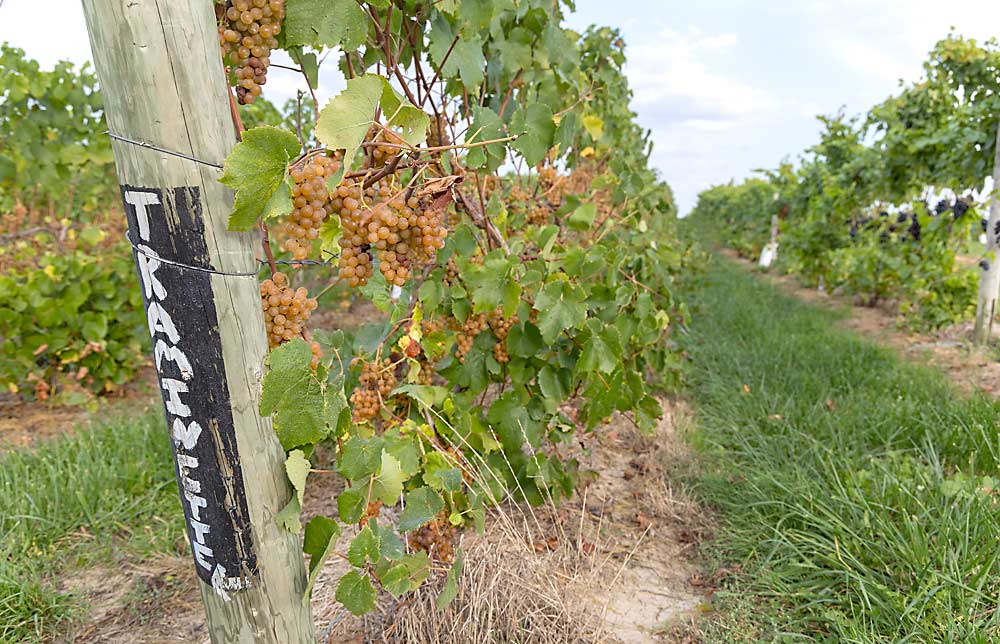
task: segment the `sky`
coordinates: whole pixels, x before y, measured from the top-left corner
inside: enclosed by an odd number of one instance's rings
[[[909,83],[920,78],[927,52],[954,27],[959,34],[983,40],[1000,33],[1000,3],[981,0],[700,0],[696,2],[669,2],[665,0],[576,0],[577,12],[568,19],[568,26],[581,31],[592,23],[620,27],[627,44],[627,73],[634,92],[633,107],[642,126],[653,131],[654,151],[651,161],[673,188],[682,214],[692,208],[700,191],[715,184],[749,176],[755,169],[776,167],[784,158],[792,158],[818,140],[820,126],[816,114],[832,114],[842,107],[850,114],[863,113],[898,90],[901,78]],[[47,68],[63,58],[79,63],[90,59],[90,49],[79,0],[0,0],[0,39],[21,48]],[[295,73],[271,70],[266,89],[272,98],[293,95],[300,81]],[[320,80],[320,101],[337,93],[344,82],[332,68]],[[39,19],[42,11],[59,19]]]

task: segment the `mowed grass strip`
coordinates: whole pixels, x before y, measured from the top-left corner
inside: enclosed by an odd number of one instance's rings
[[[29,450],[13,451],[0,456],[0,642],[34,642],[52,634],[83,607],[80,599],[60,591],[57,579],[80,567],[92,565],[116,566],[126,559],[174,549],[183,532],[169,440],[158,408],[88,429]]]
[[[705,466],[697,476],[704,499],[720,511],[721,525],[708,551],[721,564],[739,564],[741,569],[716,596],[717,613],[702,624],[705,642],[968,643],[1000,642],[997,602],[1000,595],[1000,475],[998,471],[1000,405],[982,396],[962,397],[937,370],[901,361],[894,353],[836,327],[837,314],[792,300],[724,259],[716,258],[702,281],[687,295],[694,309],[685,348],[692,359],[688,392],[698,411],[695,440]]]

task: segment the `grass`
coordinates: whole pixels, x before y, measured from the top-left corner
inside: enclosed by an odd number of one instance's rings
[[[981,396],[962,397],[937,370],[901,361],[895,354],[835,327],[836,312],[795,302],[727,261],[718,258],[688,299],[695,310],[685,348],[692,359],[688,393],[699,411],[695,441],[706,465],[698,485],[706,501],[719,510],[722,523],[710,552],[721,564],[740,564],[742,570],[715,598],[719,611],[702,625],[706,642],[803,642],[856,643],[1000,642],[998,543],[1000,525],[997,422],[1000,405]]]
[[[159,410],[120,420],[47,443],[34,450],[16,451],[0,456],[0,642],[32,642],[52,634],[78,611],[81,601],[60,589],[57,579],[77,567],[94,564],[117,565],[125,559],[172,550],[183,534],[169,442]]]

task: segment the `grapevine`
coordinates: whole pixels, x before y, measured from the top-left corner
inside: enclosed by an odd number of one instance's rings
[[[463,57],[481,41],[485,61],[500,34],[453,15],[451,5],[419,1],[413,5],[348,4],[335,17],[314,3],[288,4],[280,39],[309,81],[306,51],[337,51],[347,87],[320,110],[310,128],[249,128],[226,162],[224,182],[238,191],[230,226],[237,230],[261,229],[262,254],[275,272],[260,286],[271,353],[263,387],[269,408],[297,409],[296,415],[274,415],[273,426],[286,449],[312,453],[312,446],[324,443],[346,483],[337,500],[337,524],[359,528],[356,544],[388,538],[382,530],[399,530],[411,551],[361,559],[362,544],[354,547],[352,581],[337,597],[358,614],[372,609],[377,587],[403,594],[432,573],[431,560],[446,565],[458,560],[459,531],[483,521],[489,505],[509,497],[534,503],[571,494],[580,467],[573,452],[555,449],[568,429],[562,409],[571,408],[576,424],[592,429],[618,411],[646,430],[654,427],[662,410],[652,393],[676,382],[676,347],[668,340],[684,310],[672,293],[673,280],[690,256],[674,235],[671,193],[648,165],[647,134],[633,122],[620,36],[612,30],[595,28],[581,35],[561,27],[562,8],[527,16],[507,8],[489,7],[500,31],[546,29],[556,52],[585,52],[553,64],[511,69],[500,59],[480,78],[465,62],[457,72],[441,62],[454,36],[433,43],[445,23],[464,43]],[[303,286],[293,290],[289,276],[275,270],[282,261],[303,272],[302,283],[340,297],[369,300],[384,318],[332,330]],[[340,31],[312,27],[326,20],[350,20],[358,21]],[[256,67],[240,98],[253,97]],[[576,85],[578,78],[599,78],[600,87]],[[332,277],[323,265],[328,256],[337,256]],[[491,462],[504,473],[476,471]],[[526,456],[544,460],[544,475]]]

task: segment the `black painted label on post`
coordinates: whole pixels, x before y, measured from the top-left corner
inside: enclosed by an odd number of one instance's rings
[[[154,348],[154,358],[166,413],[167,425],[173,445],[177,480],[198,576],[221,594],[249,587],[257,573],[246,495],[237,446],[216,310],[211,285],[211,267],[205,241],[199,189],[190,186],[166,190],[122,186],[122,193],[146,310]]]

